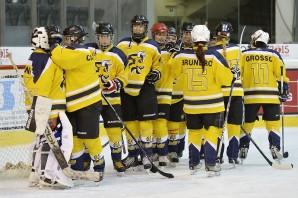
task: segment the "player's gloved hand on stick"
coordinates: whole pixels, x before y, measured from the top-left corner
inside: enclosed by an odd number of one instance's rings
[[[103,93],[106,94],[110,94],[115,92],[120,91],[120,90],[122,87],[122,85],[120,81],[116,78],[112,80],[110,80],[108,81],[103,84],[104,88],[102,90]]]
[[[240,72],[240,71],[239,67],[235,66],[234,65],[231,69],[231,71],[233,74],[233,83],[235,80],[239,80],[241,75]]]
[[[281,83],[279,80],[278,82],[279,98],[281,102],[286,102],[289,98],[289,87],[288,83],[285,83],[284,81],[283,86],[283,87],[282,89]]]

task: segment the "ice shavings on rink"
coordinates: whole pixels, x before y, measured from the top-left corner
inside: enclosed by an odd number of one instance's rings
[[[32,188],[27,186],[28,184],[26,179],[0,179],[0,197],[26,197],[30,198],[51,197],[59,198],[72,197],[70,198],[80,197],[97,198],[95,197],[112,198],[141,198],[145,197],[156,198],[188,198],[193,197],[198,198],[202,197],[215,198],[283,198],[296,198],[298,193],[298,128],[287,128],[285,131],[285,150],[289,152],[289,158],[284,162],[293,163],[295,167],[291,170],[278,170],[271,168],[251,143],[248,157],[242,166],[238,166],[236,169],[222,170],[220,177],[207,178],[204,169],[199,170],[196,175],[190,175],[188,167],[188,155],[186,150],[182,159],[176,168],[166,168],[165,171],[173,173],[176,177],[173,179],[167,179],[158,174],[148,174],[143,171],[130,171],[123,177],[118,177],[112,167],[109,148],[105,147],[106,167],[106,172],[104,180],[98,186],[88,183],[80,183],[74,188],[65,190]],[[271,159],[268,143],[266,129],[254,129],[253,137],[267,156]],[[223,169],[228,165],[225,162]]]

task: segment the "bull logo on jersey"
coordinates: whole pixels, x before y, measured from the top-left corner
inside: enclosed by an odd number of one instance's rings
[[[128,57],[128,66],[130,67],[131,73],[140,74],[141,74],[141,70],[144,69],[144,66],[140,66],[139,64],[143,64],[144,62],[145,56],[146,56],[144,52],[142,51],[140,51],[140,52],[132,54],[131,53]]]
[[[111,65],[110,60],[101,60],[103,61],[99,61],[95,62],[96,70],[97,74],[98,72],[99,77],[102,82],[103,83],[107,82],[109,78],[109,70]]]

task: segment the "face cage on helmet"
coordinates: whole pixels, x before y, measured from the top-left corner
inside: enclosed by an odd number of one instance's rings
[[[148,23],[140,22],[134,22],[136,23],[132,23],[131,26],[132,38],[135,40],[141,40],[145,38],[147,34],[148,30]],[[137,24],[142,24],[144,27],[144,32],[142,33],[134,33],[133,30],[133,26]]]
[[[96,34],[97,41],[98,45],[100,48],[100,49],[104,51],[105,50],[113,44],[114,38],[114,34],[109,34],[111,33],[107,34]],[[108,45],[101,45],[99,41],[99,36],[101,35],[109,35],[110,39],[110,44]]]

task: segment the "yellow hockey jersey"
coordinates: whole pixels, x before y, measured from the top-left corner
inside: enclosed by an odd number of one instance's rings
[[[65,92],[63,81],[64,81],[63,74],[63,70],[53,63],[50,57],[49,53],[48,53],[41,49],[35,49],[31,55],[30,55],[28,63],[26,64],[23,76],[24,83],[29,93],[30,94],[26,94],[26,102],[25,100],[27,110],[29,110],[31,106],[32,100],[32,96],[43,96],[52,99],[52,106],[50,118],[58,117],[58,111],[65,111],[66,107]]]
[[[157,98],[158,104],[171,104],[172,93],[173,89],[173,80],[174,82],[173,72],[174,72],[172,67],[168,63],[169,60],[171,55],[169,52],[164,49],[162,49],[161,52],[161,65],[160,63],[161,69],[161,78],[155,83],[155,87],[157,94]]]
[[[281,70],[283,70],[284,77],[284,81],[287,82],[290,80],[286,77],[286,72],[283,60],[279,53],[274,50],[265,48],[254,48],[243,51],[241,57],[241,66],[243,83],[244,93],[244,103],[247,104],[265,103],[276,104],[280,104],[279,96],[278,85],[277,81],[281,81]]]
[[[216,50],[225,58],[229,65],[229,68],[231,68],[236,65],[240,69],[239,63],[240,61],[239,60],[241,52],[238,46],[233,44],[227,44],[226,49],[226,50],[225,54],[222,46],[223,42],[216,42],[215,46],[210,47],[209,49],[214,49]],[[242,85],[241,79],[235,81],[234,87],[232,92],[232,96],[243,96],[244,94],[243,90]],[[228,86],[223,86],[222,89],[223,93],[225,97],[229,96],[231,87],[230,85]]]
[[[110,47],[104,51],[98,49],[96,50],[95,63],[96,70],[98,74],[100,81],[100,85],[103,86],[103,83],[116,78],[120,81],[122,87],[126,87],[128,80],[128,70],[125,70],[126,65],[127,63],[127,59],[124,53],[119,49],[116,47],[112,46]],[[120,91],[114,93],[105,95],[111,104],[120,104]],[[107,104],[103,99],[103,105],[107,105]]]
[[[182,79],[183,85],[183,94],[184,104],[183,109],[185,113],[190,114],[201,114],[221,112],[224,111],[224,105],[223,94],[221,90],[221,85],[230,85],[232,81],[233,77],[231,72],[228,67],[228,65],[224,58],[215,50],[209,50],[205,52],[206,65],[204,71],[197,58],[195,52],[191,49],[186,49],[179,52],[170,60],[170,64],[174,64],[176,67],[175,72],[177,72],[175,76],[180,74]]]
[[[153,40],[146,37],[139,43],[134,42],[131,38],[126,38],[122,40],[118,43],[117,47],[123,51],[127,57],[128,62],[127,64],[127,68],[129,71],[128,79],[128,83],[124,90],[127,94],[133,96],[138,96],[143,85],[147,75],[150,71],[154,69],[160,71],[161,71],[160,60],[161,55],[160,54],[160,50],[158,44]]]
[[[95,51],[80,45],[77,45],[72,47],[67,47],[67,48],[59,46],[55,47],[51,53],[51,57],[54,63],[60,67],[65,70],[65,74],[66,100],[67,111],[72,112],[78,110],[95,103],[101,100],[101,93],[98,76],[96,72],[94,60]]]

